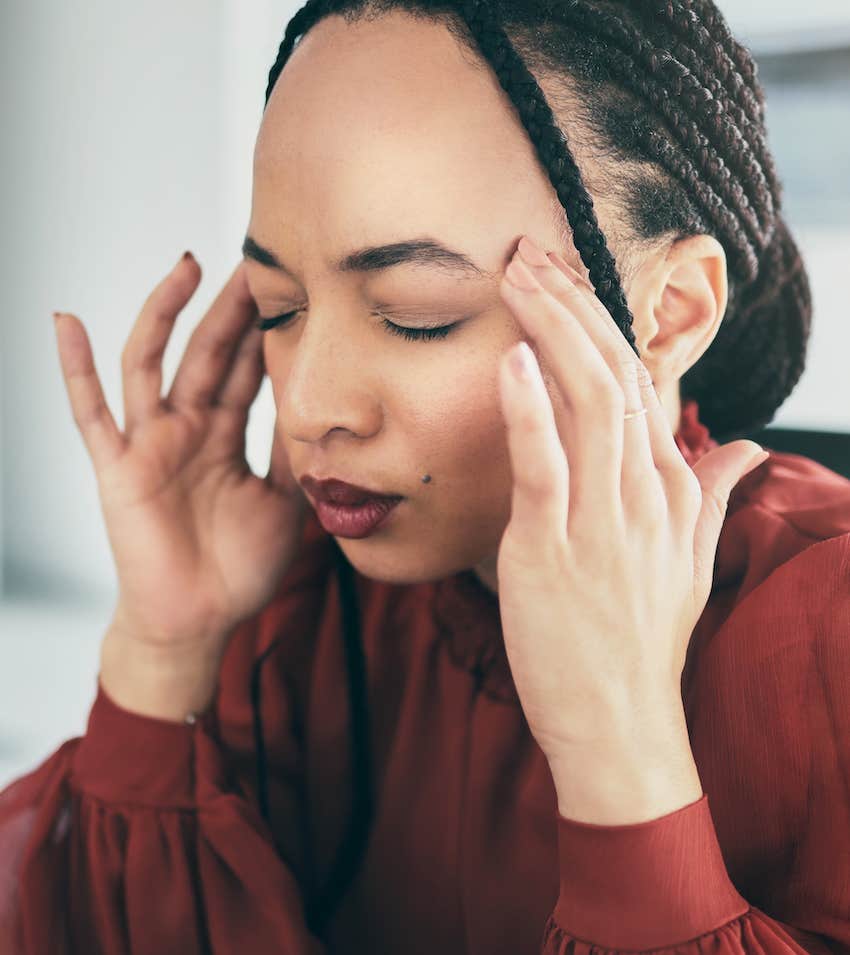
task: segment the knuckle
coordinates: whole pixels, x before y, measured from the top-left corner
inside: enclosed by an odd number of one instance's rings
[[[526,463],[517,473],[514,480],[515,485],[526,494],[541,500],[549,500],[556,494],[559,485],[558,478],[544,462],[532,461]]]
[[[74,419],[81,434],[86,438],[87,434],[93,425],[103,418],[107,409],[104,398],[100,395],[97,395],[84,411],[78,409],[74,414]]]
[[[156,369],[161,352],[159,349],[153,349],[149,348],[143,351],[134,352],[132,361],[128,362],[127,369],[134,372],[140,372],[145,373]]]
[[[619,380],[634,390],[641,392],[651,380],[648,372],[643,364],[617,350],[615,361]]]
[[[570,381],[570,387],[566,398],[573,407],[580,406],[592,414],[600,413],[604,416],[616,410],[619,402],[624,404],[625,399],[621,385],[602,356],[597,354],[599,361],[593,360],[586,365],[582,374]]]
[[[635,515],[641,526],[658,527],[666,519],[668,511],[668,503],[666,495],[657,478],[657,473],[651,472],[640,476],[629,482],[628,492],[624,492],[624,506],[630,515]]]
[[[635,378],[642,391],[655,387],[649,369],[645,366],[643,362],[636,358],[631,361],[634,372]]]
[[[226,338],[199,325],[192,334],[185,353],[197,353],[203,356],[203,360],[215,362],[229,359],[233,351],[233,343]]]
[[[620,420],[626,412],[626,400],[622,387],[612,385],[610,381],[603,381],[592,391],[595,396],[594,401],[606,419]]]

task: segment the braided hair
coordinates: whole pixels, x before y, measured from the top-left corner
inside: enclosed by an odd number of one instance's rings
[[[606,179],[606,188],[620,200],[629,234],[644,244],[708,233],[720,242],[727,256],[729,292],[725,317],[705,354],[680,378],[680,397],[698,401],[701,420],[720,443],[751,434],[768,425],[804,371],[811,316],[811,291],[802,258],[781,213],[781,187],[766,140],[763,92],[751,54],[735,40],[712,0],[414,0],[308,0],[289,22],[268,80],[265,102],[300,36],[321,19],[335,13],[352,22],[395,10],[443,24],[479,63],[485,58],[515,107],[556,192],[574,244],[601,301],[638,357],[632,318],[617,265],[599,225],[591,198],[574,155],[532,70],[562,91],[592,134],[599,155],[618,161],[617,174]],[[624,257],[620,265],[626,275],[631,264]]]

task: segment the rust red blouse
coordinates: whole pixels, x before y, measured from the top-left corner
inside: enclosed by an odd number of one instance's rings
[[[718,549],[712,596],[694,632],[681,685],[691,741],[704,790],[700,800],[655,820],[620,827],[581,823],[560,817],[549,769],[524,720],[502,644],[498,600],[469,570],[439,581],[405,586],[375,582],[356,574],[311,513],[306,526],[302,555],[267,608],[241,626],[227,649],[214,706],[190,725],[129,714],[107,698],[98,682],[85,736],[67,740],[37,768],[0,792],[0,955],[137,955],[370,953],[505,955],[653,951],[692,955],[850,953],[850,482],[808,458],[777,452],[733,491]],[[715,444],[687,401],[676,440],[689,464]]]

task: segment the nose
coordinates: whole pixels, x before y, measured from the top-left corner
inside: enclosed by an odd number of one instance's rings
[[[313,308],[308,318],[302,315],[300,332],[292,337],[292,344],[285,340],[278,346],[289,354],[289,367],[282,372],[285,378],[278,389],[278,417],[289,436],[296,441],[320,443],[331,433],[341,431],[364,439],[380,431],[382,416],[381,403],[374,387],[374,343],[355,338],[357,321],[345,323],[345,328],[326,311],[322,314]],[[272,343],[267,359],[274,368],[273,350],[278,343]]]

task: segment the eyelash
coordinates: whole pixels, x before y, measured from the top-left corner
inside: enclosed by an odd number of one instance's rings
[[[406,339],[419,341],[445,338],[457,323],[433,328],[411,328],[397,325],[384,318],[381,323],[390,332]],[[255,324],[260,331],[266,331],[279,326],[285,326],[288,320],[298,313],[301,309],[270,318],[258,318]]]

